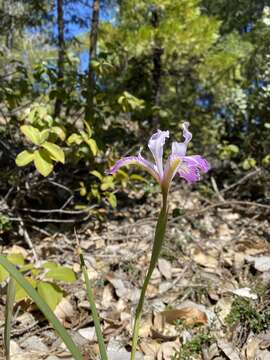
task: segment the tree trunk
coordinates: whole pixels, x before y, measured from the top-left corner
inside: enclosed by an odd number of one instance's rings
[[[92,65],[92,61],[97,57],[97,48],[98,34],[99,24],[100,4],[100,0],[93,0],[92,7],[90,39],[89,55],[88,74],[87,98],[87,100],[85,115],[85,120],[90,124],[94,125],[94,98],[96,86],[96,82],[95,75]]]
[[[63,4],[63,0],[57,0],[57,16],[58,38],[58,58],[57,65],[58,69],[57,80],[57,96],[55,104],[54,115],[55,116],[59,116],[61,112],[62,102],[62,100],[59,95],[60,95],[62,88],[63,90],[64,76],[64,71],[65,53],[65,49],[64,28],[64,23]]]
[[[161,101],[161,91],[162,69],[162,55],[164,51],[160,45],[158,39],[155,39],[155,43],[153,47],[152,58],[152,63],[153,61],[152,68],[152,107],[157,108],[160,106]],[[152,9],[152,13],[151,23],[154,29],[158,28],[159,24],[159,15],[157,9]],[[153,127],[157,128],[160,122],[160,118],[156,111],[157,110],[153,110],[151,122]]]

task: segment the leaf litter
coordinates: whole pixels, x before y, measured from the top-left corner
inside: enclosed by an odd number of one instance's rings
[[[176,188],[170,205],[173,215],[182,207],[184,197],[186,212],[182,215],[171,216],[165,243],[147,293],[141,328],[137,360],[169,360],[194,359],[265,360],[270,359],[270,334],[267,314],[269,310],[270,264],[269,224],[262,215],[251,218],[250,210],[243,214],[242,208],[232,207],[214,207],[207,210],[200,196],[196,192],[184,194]],[[132,334],[132,321],[143,280],[150,258],[154,225],[156,220],[158,199],[149,198],[143,205],[139,204],[132,209],[123,207],[104,223],[94,222],[77,229],[79,241],[84,250],[89,277],[93,286],[110,360],[129,360]],[[74,234],[55,233],[52,237],[47,236],[42,239],[35,239],[35,247],[40,259],[51,261],[73,268],[79,279],[73,284],[63,284],[66,293],[54,312],[69,331],[87,360],[98,359],[98,348],[90,309],[83,286],[77,254],[74,250],[76,242]],[[29,300],[16,304],[12,329],[11,360],[45,359],[52,360],[71,359],[67,351],[50,326]],[[30,252],[21,244],[16,244],[12,249],[7,247],[4,251],[21,252],[26,260],[31,261]],[[0,325],[3,326],[4,297],[0,301]],[[248,306],[241,308],[241,301]]]

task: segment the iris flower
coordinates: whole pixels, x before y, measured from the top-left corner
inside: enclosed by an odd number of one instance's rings
[[[178,175],[183,178],[189,183],[192,183],[200,180],[200,172],[206,173],[210,168],[209,164],[201,155],[195,155],[187,156],[186,153],[188,144],[192,138],[192,134],[188,131],[189,123],[185,122],[182,127],[183,129],[183,133],[184,141],[180,143],[176,142],[172,142],[172,150],[164,166],[163,163],[163,149],[165,144],[166,138],[169,138],[169,131],[163,131],[159,130],[152,135],[148,143],[148,146],[153,156],[155,162],[151,162],[146,159],[139,153],[138,156],[131,156],[125,157],[117,161],[113,167],[109,171],[110,175],[116,172],[123,166],[132,164],[140,166],[153,176],[159,183],[163,192],[168,192],[171,183],[175,175]]]
[[[136,310],[132,341],[131,360],[135,360],[135,357],[139,334],[140,323],[143,307],[146,292],[149,282],[158,260],[161,250],[165,234],[168,216],[168,194],[170,186],[174,176],[178,175],[183,178],[189,183],[192,183],[200,180],[200,172],[206,173],[210,169],[210,165],[202,156],[198,155],[187,156],[186,154],[188,143],[192,140],[192,135],[188,130],[189,125],[186,121],[183,125],[183,133],[184,141],[180,143],[176,142],[172,142],[172,149],[170,155],[163,166],[163,150],[166,140],[169,136],[169,131],[163,131],[159,130],[151,136],[148,146],[154,158],[154,162],[150,162],[139,153],[138,156],[131,156],[125,157],[117,161],[113,167],[109,171],[110,174],[114,174],[123,166],[133,164],[140,166],[150,173],[160,184],[163,197],[162,202],[161,209],[156,226],[154,240],[149,267],[143,284],[139,301]]]

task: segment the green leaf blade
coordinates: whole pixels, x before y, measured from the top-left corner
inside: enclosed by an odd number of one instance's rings
[[[48,153],[45,149],[39,149],[41,150],[36,150],[34,153],[34,163],[36,167],[36,168],[39,172],[39,173],[45,177],[49,175],[53,170],[53,166],[52,161]]]
[[[27,165],[34,160],[34,154],[31,152],[27,150],[23,150],[25,151],[20,152],[17,156],[15,161],[17,166],[22,167]]]
[[[43,148],[47,150],[50,155],[54,158],[54,160],[61,162],[63,165],[65,162],[65,155],[63,149],[59,146],[53,143],[45,141],[42,145]]]
[[[52,325],[67,347],[71,353],[75,360],[83,360],[83,356],[79,351],[72,339],[66,330],[54,314],[48,305],[31,285],[27,282],[22,274],[17,270],[15,266],[11,263],[2,255],[0,255],[0,263],[9,273],[24,289],[31,298],[36,304],[48,320]]]
[[[29,141],[36,145],[40,145],[41,141],[40,133],[39,130],[34,127],[30,125],[24,125],[19,128],[26,137]]]
[[[56,267],[51,269],[45,274],[45,278],[48,278],[59,281],[70,282],[70,283],[76,281],[76,277],[74,271],[70,268],[66,267],[62,266],[64,267]]]

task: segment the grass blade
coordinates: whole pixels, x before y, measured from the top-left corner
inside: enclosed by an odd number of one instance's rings
[[[80,257],[81,267],[83,274],[86,286],[87,295],[91,310],[93,318],[95,329],[99,347],[100,355],[102,360],[108,360],[108,358],[104,341],[103,336],[100,325],[100,321],[99,318],[94,299],[93,291],[92,290],[89,279],[84,260],[83,256],[80,252]]]
[[[50,308],[47,304],[37,292],[29,283],[24,277],[16,268],[13,264],[8,261],[4,255],[0,255],[0,264],[9,272],[10,276],[14,278],[36,304],[44,315],[54,328],[57,333],[61,338],[71,353],[75,360],[83,360],[83,356],[79,351],[72,339],[66,330],[63,326],[59,321]]]
[[[5,316],[4,337],[4,344],[6,360],[10,360],[10,340],[11,334],[12,318],[13,308],[15,300],[15,283],[14,278],[10,277],[7,288],[7,294],[5,310]]]

